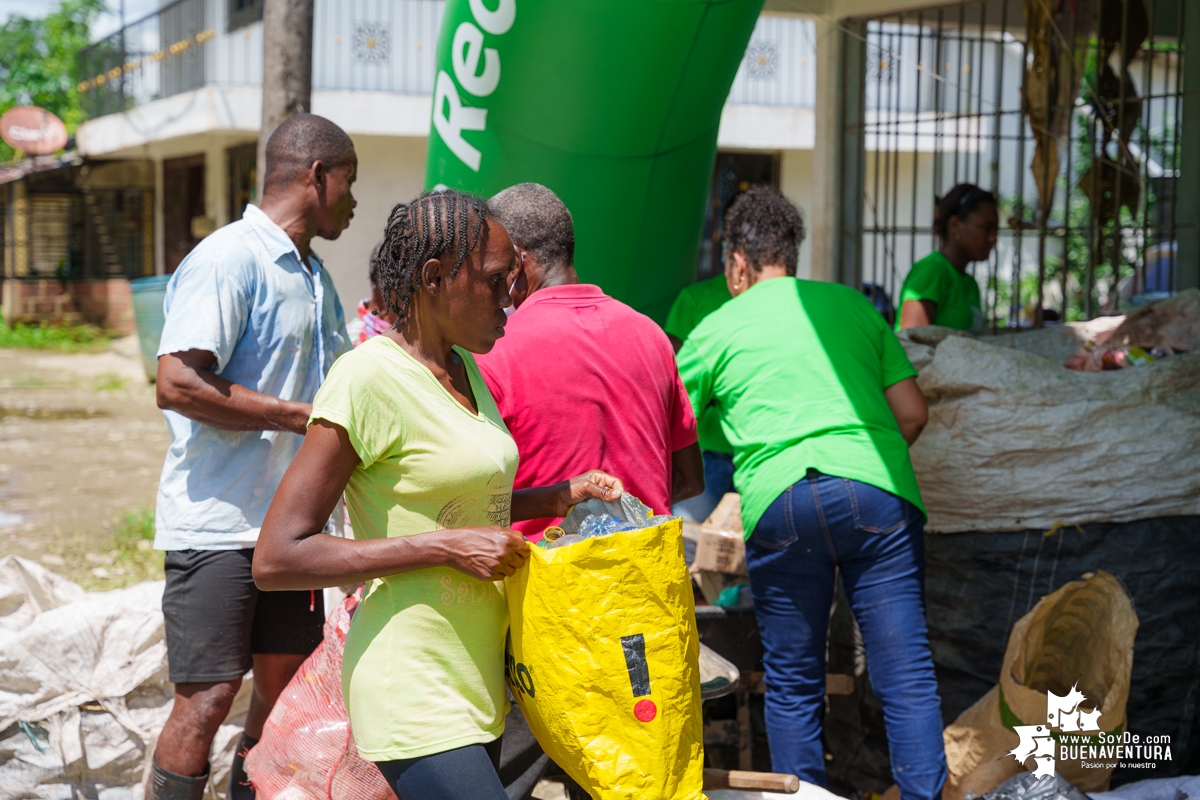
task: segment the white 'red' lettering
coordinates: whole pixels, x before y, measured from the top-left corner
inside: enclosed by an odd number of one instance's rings
[[[463,22],[457,28],[453,41],[451,57],[455,77],[460,86],[475,96],[482,97],[489,95],[495,90],[500,79],[500,63],[497,51],[493,48],[483,48],[483,33],[471,22]],[[482,54],[484,61],[484,68],[482,74],[477,74]]]
[[[433,122],[438,134],[454,154],[466,165],[477,172],[480,166],[481,156],[480,151],[465,140],[462,135],[463,130],[481,131],[486,128],[486,109],[466,107],[463,106],[456,87],[450,76],[444,71],[439,71],[435,84],[433,118]]]
[[[459,93],[459,87],[477,97],[485,97],[493,93],[499,85],[501,70],[498,49],[483,47],[483,32],[499,36],[511,29],[515,19],[515,0],[498,0],[495,10],[487,8],[483,0],[469,0],[469,6],[475,22],[464,21],[456,28],[452,42],[450,57],[454,78],[442,69],[438,72],[435,83],[433,110],[433,125],[439,136],[455,156],[473,171],[479,172],[482,156],[480,150],[465,140],[463,131],[485,131],[487,109],[464,106]]]
[[[510,29],[515,19],[515,0],[500,0],[495,11],[489,10],[484,4],[483,0],[469,0],[470,9],[479,25],[484,31],[496,35],[502,35]]]

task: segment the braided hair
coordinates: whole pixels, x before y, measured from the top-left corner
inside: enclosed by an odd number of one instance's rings
[[[974,212],[986,205],[997,206],[995,195],[973,184],[963,183],[955,186],[943,197],[935,202],[933,228],[940,241],[944,241],[948,238],[949,222],[952,217],[965,221]]]
[[[372,260],[372,271],[377,277],[379,287],[388,311],[397,315],[398,321],[404,319],[420,281],[420,269],[429,260],[451,254],[454,262],[449,277],[455,277],[468,257],[478,246],[482,238],[485,221],[490,215],[483,199],[459,191],[447,189],[441,191],[425,192],[409,203],[395,205],[385,227],[384,238]]]

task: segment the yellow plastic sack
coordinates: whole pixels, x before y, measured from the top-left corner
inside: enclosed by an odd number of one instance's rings
[[[698,660],[699,646],[690,576],[685,562],[681,521],[675,518],[658,526],[589,539],[558,549],[533,548],[526,566],[506,582],[511,627],[506,655],[506,679],[536,738],[549,756],[595,799],[690,800],[702,798],[703,730]]]

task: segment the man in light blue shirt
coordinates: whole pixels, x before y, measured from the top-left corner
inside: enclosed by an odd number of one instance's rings
[[[355,205],[351,190],[358,164],[352,141],[336,124],[315,115],[289,117],[272,135],[267,143],[265,188],[261,206],[248,206],[242,218],[205,238],[182,263],[169,284],[164,305],[166,320],[159,348],[157,395],[172,437],[158,490],[155,547],[166,551],[164,604],[170,678],[176,685],[175,705],[158,741],[148,795],[154,800],[199,800],[206,788],[211,740],[227,714],[245,673],[254,667],[254,694],[228,788],[231,799],[254,797],[243,769],[244,752],[256,742],[273,704],[301,663],[321,640],[324,617],[320,594],[307,592],[258,592],[250,570],[259,529],[283,474],[302,443],[313,397],[335,359],[351,348],[341,306],[331,278],[309,244],[314,235],[335,240],[348,225]]]

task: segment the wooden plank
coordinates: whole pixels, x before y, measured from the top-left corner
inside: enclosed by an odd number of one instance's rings
[[[716,769],[704,769],[703,774],[703,789],[708,790],[728,789],[737,790],[756,790],[790,794],[799,791],[800,780],[794,775],[786,774],[756,772],[740,770],[729,771]]]

